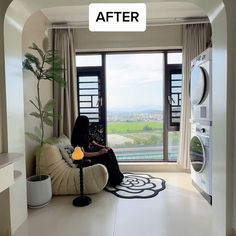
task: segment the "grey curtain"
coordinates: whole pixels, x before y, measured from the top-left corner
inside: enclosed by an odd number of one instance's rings
[[[57,137],[63,134],[67,135],[70,139],[74,123],[77,117],[78,113],[78,109],[76,77],[76,70],[75,55],[73,35],[73,29],[53,29],[53,48],[59,51],[63,59],[63,65],[65,70],[63,73],[64,79],[66,83],[65,87],[61,87],[56,83],[54,83],[53,88],[53,94],[56,104],[55,108],[55,112],[60,115],[60,119],[54,119],[54,136]]]
[[[178,161],[177,161],[180,166],[185,169],[189,169],[190,167],[189,150],[191,130],[190,119],[191,115],[191,111],[189,95],[189,85],[191,65],[191,60],[204,51],[207,47],[211,46],[211,24],[188,24],[183,26],[183,68],[182,75],[183,73],[182,90],[182,102],[181,113],[180,136],[180,144]]]

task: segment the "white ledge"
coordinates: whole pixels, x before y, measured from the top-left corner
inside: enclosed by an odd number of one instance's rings
[[[0,153],[0,169],[3,168],[8,165],[12,164],[16,162],[21,158],[22,158],[23,155],[18,153]]]
[[[11,186],[12,185],[13,185],[17,178],[18,179],[21,175],[22,174],[20,171],[16,170],[14,170],[14,163],[21,159],[23,156],[22,154],[12,153],[1,153],[0,156],[0,193]]]
[[[129,172],[129,171],[132,172],[189,172],[189,171],[182,168],[175,162],[119,162],[119,165],[122,171]]]

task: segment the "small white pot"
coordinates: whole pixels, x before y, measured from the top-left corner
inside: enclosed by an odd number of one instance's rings
[[[27,203],[29,208],[39,208],[43,207],[48,204],[52,197],[52,193],[51,178],[49,175],[36,175],[28,178],[27,179]]]

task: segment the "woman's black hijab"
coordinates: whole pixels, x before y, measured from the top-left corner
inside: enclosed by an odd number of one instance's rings
[[[85,151],[88,149],[89,141],[89,120],[87,116],[78,116],[77,118],[72,132],[71,143],[73,146],[74,147],[78,146],[83,147]]]

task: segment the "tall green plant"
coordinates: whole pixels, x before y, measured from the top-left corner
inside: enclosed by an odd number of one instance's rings
[[[45,139],[45,125],[52,126],[53,124],[53,118],[58,118],[58,114],[53,113],[54,104],[55,104],[53,99],[50,99],[44,106],[41,101],[40,86],[40,82],[43,80],[47,80],[58,83],[59,85],[64,86],[65,84],[62,74],[63,70],[62,63],[62,59],[57,51],[49,49],[49,45],[48,38],[44,38],[42,45],[42,49],[40,48],[34,43],[28,48],[35,52],[34,54],[28,52],[25,54],[25,58],[23,62],[23,68],[33,73],[34,76],[37,81],[36,91],[37,91],[35,100],[29,100],[36,110],[32,112],[31,111],[30,115],[40,120],[39,127],[37,125],[34,129],[34,133],[26,132],[26,135],[31,139],[37,142],[42,146],[45,143],[53,144],[57,140],[53,138]]]

